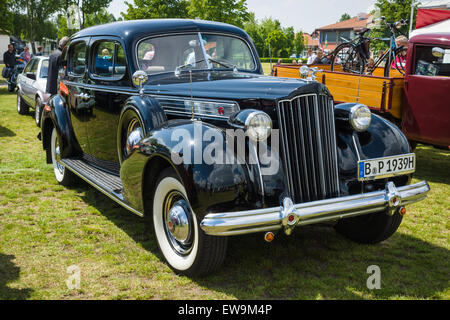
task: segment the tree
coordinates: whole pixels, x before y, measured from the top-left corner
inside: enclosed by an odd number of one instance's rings
[[[390,23],[398,21],[402,19],[410,19],[411,9],[412,0],[378,0],[375,4],[376,9],[372,14],[377,18],[383,16],[387,19],[385,20]],[[370,33],[370,37],[382,37],[387,38],[390,36],[390,32],[388,28],[382,24],[377,27],[372,29]],[[388,47],[388,43],[381,41],[372,41],[371,45],[371,49],[375,51],[375,52],[389,48]],[[409,23],[408,25],[401,27],[400,30],[402,33],[407,34],[409,29]],[[415,12],[417,12],[418,3],[416,0],[415,8]],[[415,25],[415,19],[416,15],[414,12],[413,19],[414,17],[413,26]]]
[[[344,15],[343,13],[339,21],[340,22],[345,21],[351,19],[351,17],[348,13],[344,13]]]
[[[128,7],[126,13],[121,13],[122,17],[126,20],[142,19],[163,18],[186,18],[188,15],[188,0],[134,0],[134,5],[127,2],[125,2]]]
[[[269,33],[266,39],[266,43],[268,47],[270,44],[271,51],[271,55],[276,57],[278,56],[282,56],[283,54],[282,50],[286,50],[285,45],[287,41],[287,37],[285,33],[278,29],[276,29]]]
[[[52,38],[50,37],[56,33],[49,23],[46,23],[53,14],[58,10],[58,6],[55,6],[53,0],[11,0],[10,7],[14,15],[13,26],[15,35],[25,36],[32,44],[32,51],[36,52],[34,45],[35,41],[40,41],[44,37]]]
[[[244,24],[250,17],[247,7],[246,0],[191,0],[188,8],[189,16],[192,18],[198,18],[205,20],[217,21],[231,24],[242,28]]]
[[[306,47],[305,43],[305,39],[302,31],[298,31],[296,35],[293,43],[294,53],[299,54],[300,54],[304,51]]]
[[[99,12],[87,14],[85,18],[85,27],[89,27],[91,26],[115,22],[116,20],[113,14],[109,13],[105,8],[103,8],[98,11]]]
[[[10,0],[0,0],[0,30],[3,32],[11,32],[13,18],[12,20],[12,14],[8,9]]]

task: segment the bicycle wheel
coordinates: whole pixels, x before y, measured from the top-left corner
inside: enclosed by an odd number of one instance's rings
[[[345,43],[338,46],[334,52],[331,63],[331,71],[340,71],[357,74],[363,74],[365,66],[365,61],[356,48],[354,44],[350,43]]]
[[[397,52],[393,54],[391,52],[391,63],[386,62],[384,72],[384,76],[389,78],[390,74],[390,69],[394,69],[401,73],[400,74],[404,76],[406,73],[405,67],[404,58],[401,54],[401,51],[397,51]]]

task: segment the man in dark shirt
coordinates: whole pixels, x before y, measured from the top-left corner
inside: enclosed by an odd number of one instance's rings
[[[3,55],[3,59],[4,63],[7,68],[12,68],[15,66],[16,62],[16,61],[14,49],[13,43],[8,45],[8,49]]]
[[[49,56],[48,77],[47,76],[46,92],[52,95],[57,94],[57,84],[58,74],[59,68],[61,64],[61,57],[62,51],[69,39],[68,37],[63,37],[59,42],[59,46],[57,50],[56,50]]]

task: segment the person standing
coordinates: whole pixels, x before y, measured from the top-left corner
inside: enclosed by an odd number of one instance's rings
[[[43,48],[42,46],[38,46],[37,49],[36,57],[37,56],[43,56]]]
[[[61,59],[62,51],[69,39],[68,37],[63,37],[59,42],[59,46],[49,57],[48,78],[47,76],[46,92],[52,95],[57,94],[57,81],[59,68],[61,64]]]
[[[16,61],[14,48],[13,44],[8,44],[8,49],[3,55],[3,61],[6,67],[7,68],[11,70],[13,69],[16,64]]]
[[[310,49],[309,51],[308,49],[308,56],[307,65],[312,65],[316,58],[317,57],[315,53]]]
[[[31,59],[31,54],[30,54],[28,46],[26,46],[25,45],[24,50],[20,55],[20,59],[22,59],[26,65]]]

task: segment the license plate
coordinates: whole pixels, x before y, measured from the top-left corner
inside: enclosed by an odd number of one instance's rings
[[[408,154],[395,156],[364,160],[358,161],[358,181],[372,180],[410,173],[415,172],[415,153]]]

